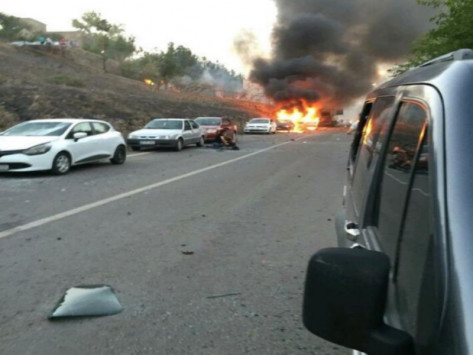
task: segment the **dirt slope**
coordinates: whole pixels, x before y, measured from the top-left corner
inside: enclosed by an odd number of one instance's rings
[[[85,117],[103,119],[112,123],[125,134],[130,131],[140,127],[151,118],[162,117],[228,116],[240,124],[249,117],[267,116],[272,113],[272,108],[263,104],[239,100],[200,96],[193,94],[154,90],[142,82],[129,79],[110,73],[103,73],[100,59],[79,49],[69,49],[63,56],[60,52],[39,48],[17,47],[0,42],[0,131],[16,123],[26,120],[37,118],[64,117]]]

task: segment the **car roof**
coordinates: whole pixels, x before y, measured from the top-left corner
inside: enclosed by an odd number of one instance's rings
[[[471,71],[473,66],[473,50],[469,49],[460,49],[429,61],[402,74],[382,84],[373,91],[385,88],[403,85],[422,84],[432,84],[436,86],[441,86],[443,81],[451,81],[454,74],[454,68],[461,68],[467,71]]]
[[[27,121],[28,122],[59,122],[57,121],[64,122],[72,123],[88,121],[99,122],[103,122],[107,123],[107,122],[100,120],[84,118],[49,118],[45,119],[35,119]]]
[[[179,121],[186,120],[190,120],[187,118],[155,118],[153,119],[152,120],[152,121],[157,120],[181,120]]]
[[[224,119],[221,117],[196,117],[198,118],[194,118],[197,119]]]

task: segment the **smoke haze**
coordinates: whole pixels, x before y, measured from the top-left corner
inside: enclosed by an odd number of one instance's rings
[[[418,5],[415,0],[274,0],[279,11],[277,24],[273,30],[272,59],[257,58],[253,60],[253,69],[250,74],[250,80],[261,85],[269,97],[280,103],[298,104],[302,99],[312,102],[318,101],[329,107],[343,107],[370,90],[372,82],[376,80],[378,63],[399,61],[407,55],[413,41],[429,29],[432,12],[426,7]],[[245,45],[244,37],[240,42],[240,47],[248,56],[251,40]]]

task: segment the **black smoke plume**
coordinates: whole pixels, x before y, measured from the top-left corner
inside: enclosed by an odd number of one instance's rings
[[[318,101],[329,107],[343,107],[368,92],[377,76],[377,64],[383,62],[392,63],[406,56],[413,41],[429,29],[429,18],[433,15],[429,9],[417,4],[415,0],[274,0],[279,11],[277,24],[273,30],[273,40],[272,59],[254,59],[250,80],[261,85],[264,89],[267,96],[280,103],[300,104],[302,100],[313,102]]]

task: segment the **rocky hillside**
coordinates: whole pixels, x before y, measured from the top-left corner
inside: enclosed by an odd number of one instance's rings
[[[202,96],[194,94],[156,90],[139,81],[128,79],[112,73],[103,73],[101,59],[79,49],[69,49],[64,53],[41,47],[18,47],[0,42],[0,131],[16,123],[26,120],[38,118],[71,117],[84,117],[102,119],[109,121],[125,134],[130,131],[140,127],[151,118],[160,117],[226,116],[235,120],[240,126],[243,121],[250,117],[266,116],[272,114],[272,108],[264,104],[239,100]]]

